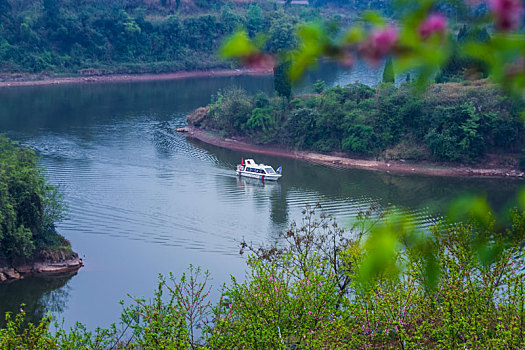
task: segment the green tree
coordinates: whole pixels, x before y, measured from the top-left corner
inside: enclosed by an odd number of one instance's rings
[[[314,92],[319,94],[323,92],[325,89],[326,85],[324,80],[317,80],[313,85],[313,90]]]
[[[480,129],[480,122],[481,116],[475,111],[475,107],[470,103],[466,103],[458,107],[447,107],[439,108],[434,111],[435,120],[439,120],[427,134],[425,139],[435,157],[441,160],[458,161],[470,161],[478,159],[484,155],[486,144]],[[443,116],[438,119],[437,115]]]
[[[248,10],[247,15],[247,27],[248,33],[250,37],[254,37],[256,33],[262,31],[264,27],[264,19],[262,15],[262,11],[258,4],[251,4]]]
[[[295,48],[297,44],[294,27],[294,19],[283,11],[279,11],[274,14],[273,20],[272,18],[270,25],[270,29],[268,33],[267,50],[271,53],[278,53]]]
[[[382,82],[385,83],[395,83],[395,76],[394,69],[391,57],[388,57],[385,63],[384,69],[382,77]]]
[[[314,143],[318,141],[319,133],[317,127],[317,121],[320,117],[319,113],[315,108],[304,107],[295,110],[291,112],[289,117],[285,123],[284,128],[287,137],[286,137],[293,146],[301,148],[311,148]]]
[[[346,132],[347,136],[343,139],[342,144],[343,149],[347,151],[352,153],[363,154],[370,154],[372,151],[376,143],[374,142],[376,138],[375,134],[372,127],[365,125],[360,124],[356,124],[349,128]]]
[[[288,62],[284,62],[279,64],[274,67],[274,86],[275,90],[279,95],[287,98],[288,99],[291,97],[292,89],[291,83],[288,74],[290,63]]]

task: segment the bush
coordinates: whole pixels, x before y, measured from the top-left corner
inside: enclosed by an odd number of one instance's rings
[[[367,155],[372,153],[374,148],[376,144],[376,136],[372,127],[364,125],[358,124],[349,128],[346,133],[349,134],[343,140],[342,145],[343,149],[349,152],[354,153]]]
[[[324,339],[319,339],[329,331],[325,330],[337,328],[338,320],[336,314],[339,294],[334,279],[329,276],[319,274],[317,265],[322,263],[317,259],[313,259],[305,272],[299,270],[299,266],[295,265],[290,255],[285,255],[278,268],[275,263],[265,263],[256,259],[249,259],[248,264],[250,271],[244,282],[239,283],[234,279],[225,292],[224,297],[215,312],[217,324],[211,330],[208,341],[212,348],[283,348],[291,346],[302,348],[307,347],[313,348],[317,345],[328,345],[332,347],[336,344],[324,344]]]
[[[425,137],[425,139],[431,151],[436,158],[440,160],[459,161],[470,161],[483,157],[485,150],[485,141],[481,131],[481,118],[472,104],[463,104],[459,108],[451,107],[442,108],[438,109],[434,112],[435,120],[440,119]]]

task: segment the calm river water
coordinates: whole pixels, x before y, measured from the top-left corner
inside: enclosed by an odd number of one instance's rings
[[[51,181],[63,192],[69,208],[68,219],[58,225],[59,231],[71,241],[74,249],[84,258],[85,266],[73,277],[30,279],[0,286],[0,314],[15,309],[23,302],[32,319],[38,318],[48,311],[63,319],[66,327],[79,320],[91,328],[116,322],[121,309],[118,300],[130,301],[128,294],[139,297],[152,295],[158,273],[182,273],[191,263],[211,271],[215,290],[228,281],[230,273],[241,278],[244,273],[244,261],[238,254],[238,241],[269,242],[293,220],[300,220],[303,206],[320,201],[326,211],[337,216],[340,223],[347,226],[356,212],[373,204],[383,207],[391,204],[408,208],[421,226],[434,222],[449,200],[461,191],[485,191],[493,204],[499,208],[515,192],[520,182],[505,180],[396,175],[370,171],[333,168],[295,160],[250,154],[222,149],[186,139],[184,135],[173,133],[174,128],[185,126],[185,115],[195,108],[209,103],[212,94],[228,86],[241,86],[252,92],[273,90],[272,77],[203,78],[161,82],[75,85],[0,89],[0,131],[37,151]],[[375,85],[382,72],[359,65],[351,74],[329,65],[309,75],[296,92],[306,92],[313,81],[322,77],[328,86],[359,81]],[[257,161],[283,167],[284,175],[281,182],[264,184],[237,179],[233,169],[242,157],[254,157]]]

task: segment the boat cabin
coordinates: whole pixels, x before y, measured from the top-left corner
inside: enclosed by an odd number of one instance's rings
[[[276,180],[281,177],[280,168],[276,171],[271,166],[263,164],[258,164],[252,159],[245,159],[241,164],[237,166],[237,174],[254,178],[259,178],[263,179]]]
[[[245,163],[245,166],[244,171],[249,172],[261,174],[276,174],[275,170],[270,166],[267,166],[263,164],[256,164],[253,159],[247,159]]]

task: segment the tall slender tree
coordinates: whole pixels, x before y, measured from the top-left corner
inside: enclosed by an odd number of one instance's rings
[[[290,62],[283,62],[275,66],[274,71],[274,88],[278,95],[285,97],[289,99],[291,96],[291,84],[290,80],[288,76],[289,66],[290,68]]]
[[[395,83],[395,75],[393,66],[392,59],[391,57],[388,57],[385,63],[385,65],[382,78],[382,82],[385,83]]]

